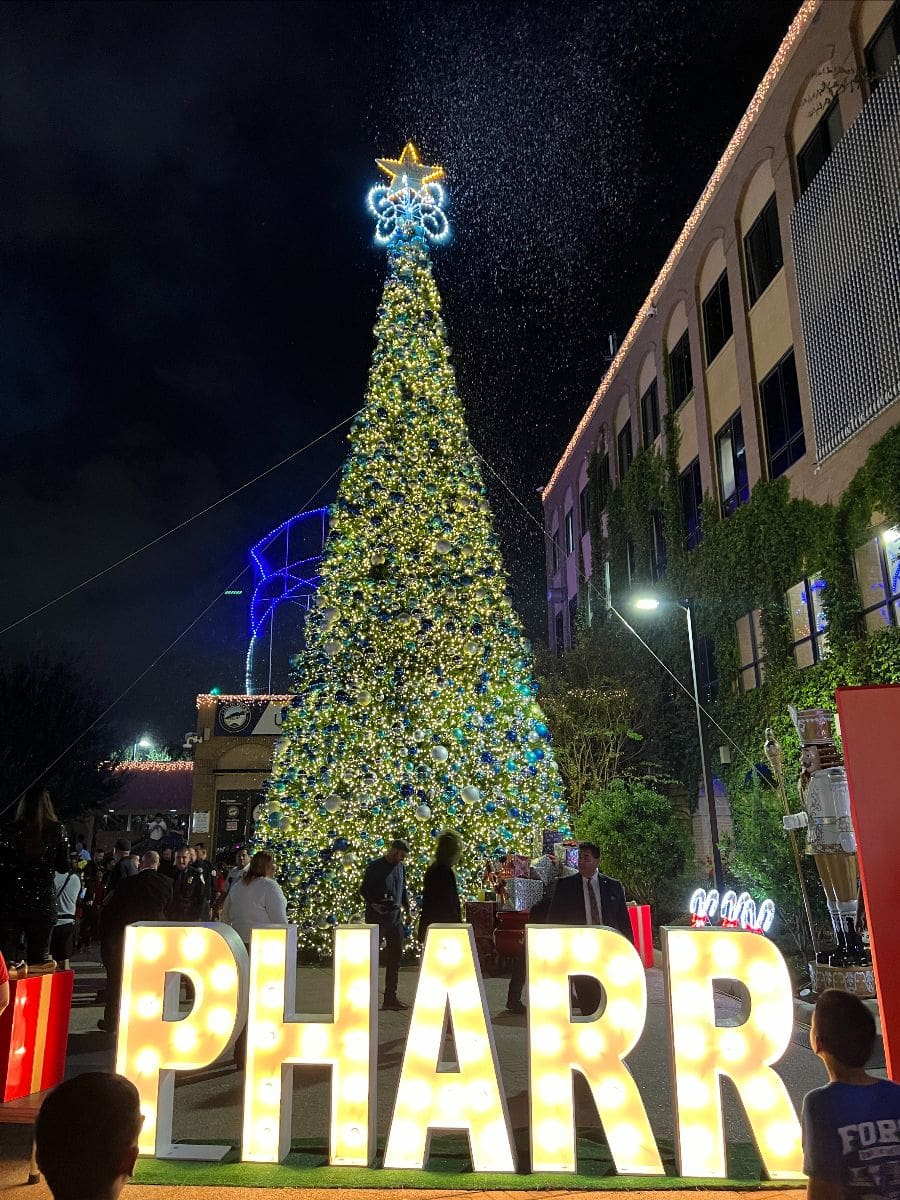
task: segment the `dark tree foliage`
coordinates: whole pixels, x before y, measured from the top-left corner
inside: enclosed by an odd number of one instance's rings
[[[0,783],[0,824],[13,819],[18,798],[34,782],[46,782],[58,814],[63,819],[106,804],[118,786],[104,761],[110,740],[109,727],[100,716],[106,706],[94,684],[70,661],[51,661],[37,654],[22,662],[0,662]]]

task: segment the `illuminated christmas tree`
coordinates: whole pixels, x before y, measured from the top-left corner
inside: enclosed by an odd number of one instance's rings
[[[459,873],[462,896],[480,887],[484,861],[513,852],[532,854],[545,826],[566,826],[559,777],[532,678],[530,648],[511,605],[478,461],[469,439],[454,376],[427,244],[448,238],[441,168],[423,165],[411,143],[397,160],[377,160],[391,184],[372,188],[368,203],[377,221],[376,241],[387,248],[389,269],[375,328],[375,345],[365,406],[355,420],[320,572],[317,606],[306,623],[306,649],[296,659],[295,695],[276,752],[260,843],[274,845],[290,912],[304,944],[330,948],[332,926],[360,915],[359,885],[362,866],[397,836],[409,841],[408,877],[414,904],[438,833],[449,827],[461,833],[465,850]]]

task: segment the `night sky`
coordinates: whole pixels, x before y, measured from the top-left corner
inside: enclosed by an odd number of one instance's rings
[[[202,3],[0,5],[0,385],[5,436],[0,481],[0,530],[4,564],[0,628],[8,626],[240,486],[354,412],[363,402],[376,308],[386,265],[363,204],[378,156],[395,157],[408,137],[446,170],[454,241],[432,252],[458,378],[476,448],[531,509],[600,380],[611,329],[623,336],[790,23],[797,0],[530,0]],[[1,635],[0,655],[70,655],[114,698],[241,572],[249,545],[307,503],[341,464],[346,444],[342,430],[134,559]],[[247,629],[246,596],[221,598],[111,714],[123,743],[145,732],[178,741],[195,721],[194,696],[212,686],[242,691]],[[517,606],[534,637],[544,636],[541,533],[486,474]],[[315,503],[333,499],[333,480]]]

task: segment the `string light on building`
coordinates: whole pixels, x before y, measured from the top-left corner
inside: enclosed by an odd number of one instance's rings
[[[684,249],[703,217],[719,185],[740,151],[768,96],[797,45],[811,23],[820,5],[820,0],[804,0],[773,60],[689,217],[622,342],[588,407],[541,494],[545,501],[616,379],[617,373],[628,355],[646,319],[656,312],[657,299]]]

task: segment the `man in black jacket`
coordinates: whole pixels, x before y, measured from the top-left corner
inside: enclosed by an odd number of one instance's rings
[[[409,919],[409,902],[407,893],[404,860],[408,852],[408,845],[399,839],[393,841],[384,855],[368,863],[360,891],[366,902],[365,919],[367,923],[377,924],[385,941],[385,988],[382,1009],[404,1012],[409,1007],[397,998],[397,989],[404,934],[403,916]]]
[[[622,884],[600,873],[599,869],[600,849],[594,843],[582,842],[579,846],[579,875],[559,879],[547,919],[549,925],[603,925],[617,930],[634,945],[634,938]],[[577,1001],[583,1015],[592,1015],[599,1007],[602,997],[602,988],[594,978],[574,975],[573,980]]]
[[[141,860],[141,868],[138,874],[122,879],[103,905],[100,916],[101,954],[106,967],[107,977],[104,1017],[98,1023],[98,1028],[114,1033],[117,1027],[122,973],[125,929],[130,924],[140,921],[165,921],[172,896],[172,882],[158,873],[159,855],[154,851],[146,851]]]
[[[166,916],[167,920],[185,923],[208,918],[208,910],[204,918],[204,908],[205,890],[202,874],[190,863],[190,853],[187,847],[182,847],[175,853],[175,872],[172,881],[172,896]]]

